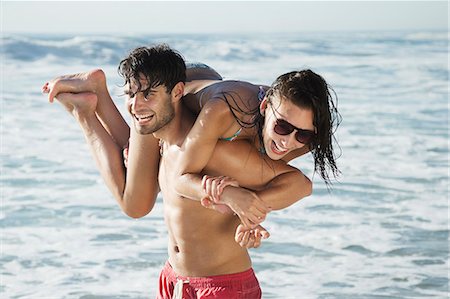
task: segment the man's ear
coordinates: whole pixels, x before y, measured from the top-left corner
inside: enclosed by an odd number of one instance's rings
[[[263,97],[265,98],[261,101],[259,109],[260,109],[260,114],[264,116],[265,115],[265,111],[267,108],[268,102],[266,97]]]
[[[178,82],[174,87],[171,92],[171,97],[172,95],[173,102],[178,101],[181,99],[184,93],[184,89],[185,85],[183,82]]]

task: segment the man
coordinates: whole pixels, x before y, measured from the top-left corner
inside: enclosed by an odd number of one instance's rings
[[[121,150],[126,140],[115,131],[127,131],[123,124],[109,125],[106,119],[118,111],[103,109],[104,103],[110,100],[105,81],[100,77],[91,89],[97,93],[73,94],[61,94],[56,97],[75,117],[81,126],[102,175],[123,210],[131,217],[142,217],[151,211],[160,187],[163,196],[164,214],[169,234],[169,259],[161,273],[158,298],[261,298],[261,291],[251,266],[251,261],[246,248],[240,247],[233,237],[240,222],[234,215],[218,213],[212,209],[206,209],[199,202],[205,195],[201,186],[201,178],[193,182],[198,193],[197,200],[187,200],[176,193],[172,185],[177,175],[177,160],[180,155],[184,141],[195,120],[195,116],[181,102],[184,89],[185,65],[181,56],[166,46],[158,46],[150,48],[138,48],[122,61],[119,68],[125,79],[129,98],[127,105],[136,130],[131,130],[128,163],[128,171],[123,167]],[[280,161],[273,161],[259,154],[252,145],[244,141],[219,142],[203,173],[213,176],[222,175],[232,177],[243,187],[265,193],[265,188],[278,175],[291,171],[291,167]],[[225,188],[223,195],[240,200],[248,200],[254,192],[232,186]],[[305,196],[311,192],[310,181],[305,178]]]

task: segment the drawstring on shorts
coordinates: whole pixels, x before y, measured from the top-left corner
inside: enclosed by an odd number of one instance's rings
[[[189,280],[181,280],[179,279],[175,285],[174,289],[173,298],[174,299],[183,299],[183,287],[185,283],[189,283]]]

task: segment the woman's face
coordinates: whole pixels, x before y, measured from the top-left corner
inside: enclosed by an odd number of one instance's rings
[[[307,139],[308,135],[313,135],[315,128],[313,124],[313,110],[301,108],[295,105],[290,100],[282,99],[276,96],[272,96],[271,101],[264,100],[261,105],[261,112],[264,113],[265,120],[263,130],[263,140],[266,153],[272,160],[277,160],[281,159],[291,152],[304,146],[309,142],[301,143]]]

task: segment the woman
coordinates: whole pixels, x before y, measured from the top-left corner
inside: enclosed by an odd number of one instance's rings
[[[335,176],[338,172],[335,162],[332,144],[333,130],[339,123],[339,115],[331,96],[327,85],[323,78],[309,70],[288,73],[281,76],[268,88],[240,81],[222,81],[217,72],[205,66],[197,66],[186,71],[188,78],[185,89],[185,102],[198,117],[183,146],[184,155],[180,161],[179,180],[175,184],[178,193],[189,198],[191,189],[190,178],[200,173],[213,153],[216,143],[220,140],[232,141],[237,138],[248,139],[257,147],[259,151],[274,160],[282,160],[287,162],[311,150],[315,161],[315,168],[329,185],[329,171]],[[60,92],[92,92],[107,91],[104,75],[100,69],[87,73],[60,77],[44,85],[43,91],[48,92],[50,101]],[[124,146],[129,136],[128,128],[112,101],[97,104],[97,114],[112,137]],[[299,189],[296,183],[304,175],[299,171],[290,173],[279,179],[278,188],[273,188],[269,196],[288,197],[292,198],[288,205],[295,203],[304,191]],[[246,227],[253,227],[263,221],[270,208],[261,199],[259,209],[251,211],[238,201],[229,207],[238,215]],[[217,203],[221,203],[220,194],[227,185],[237,186],[237,182],[225,177],[214,178],[204,177],[204,190]],[[119,67],[119,73],[126,78],[126,85],[133,79],[139,81],[139,73],[135,71],[129,62],[122,61]],[[275,209],[287,207],[281,206]]]

